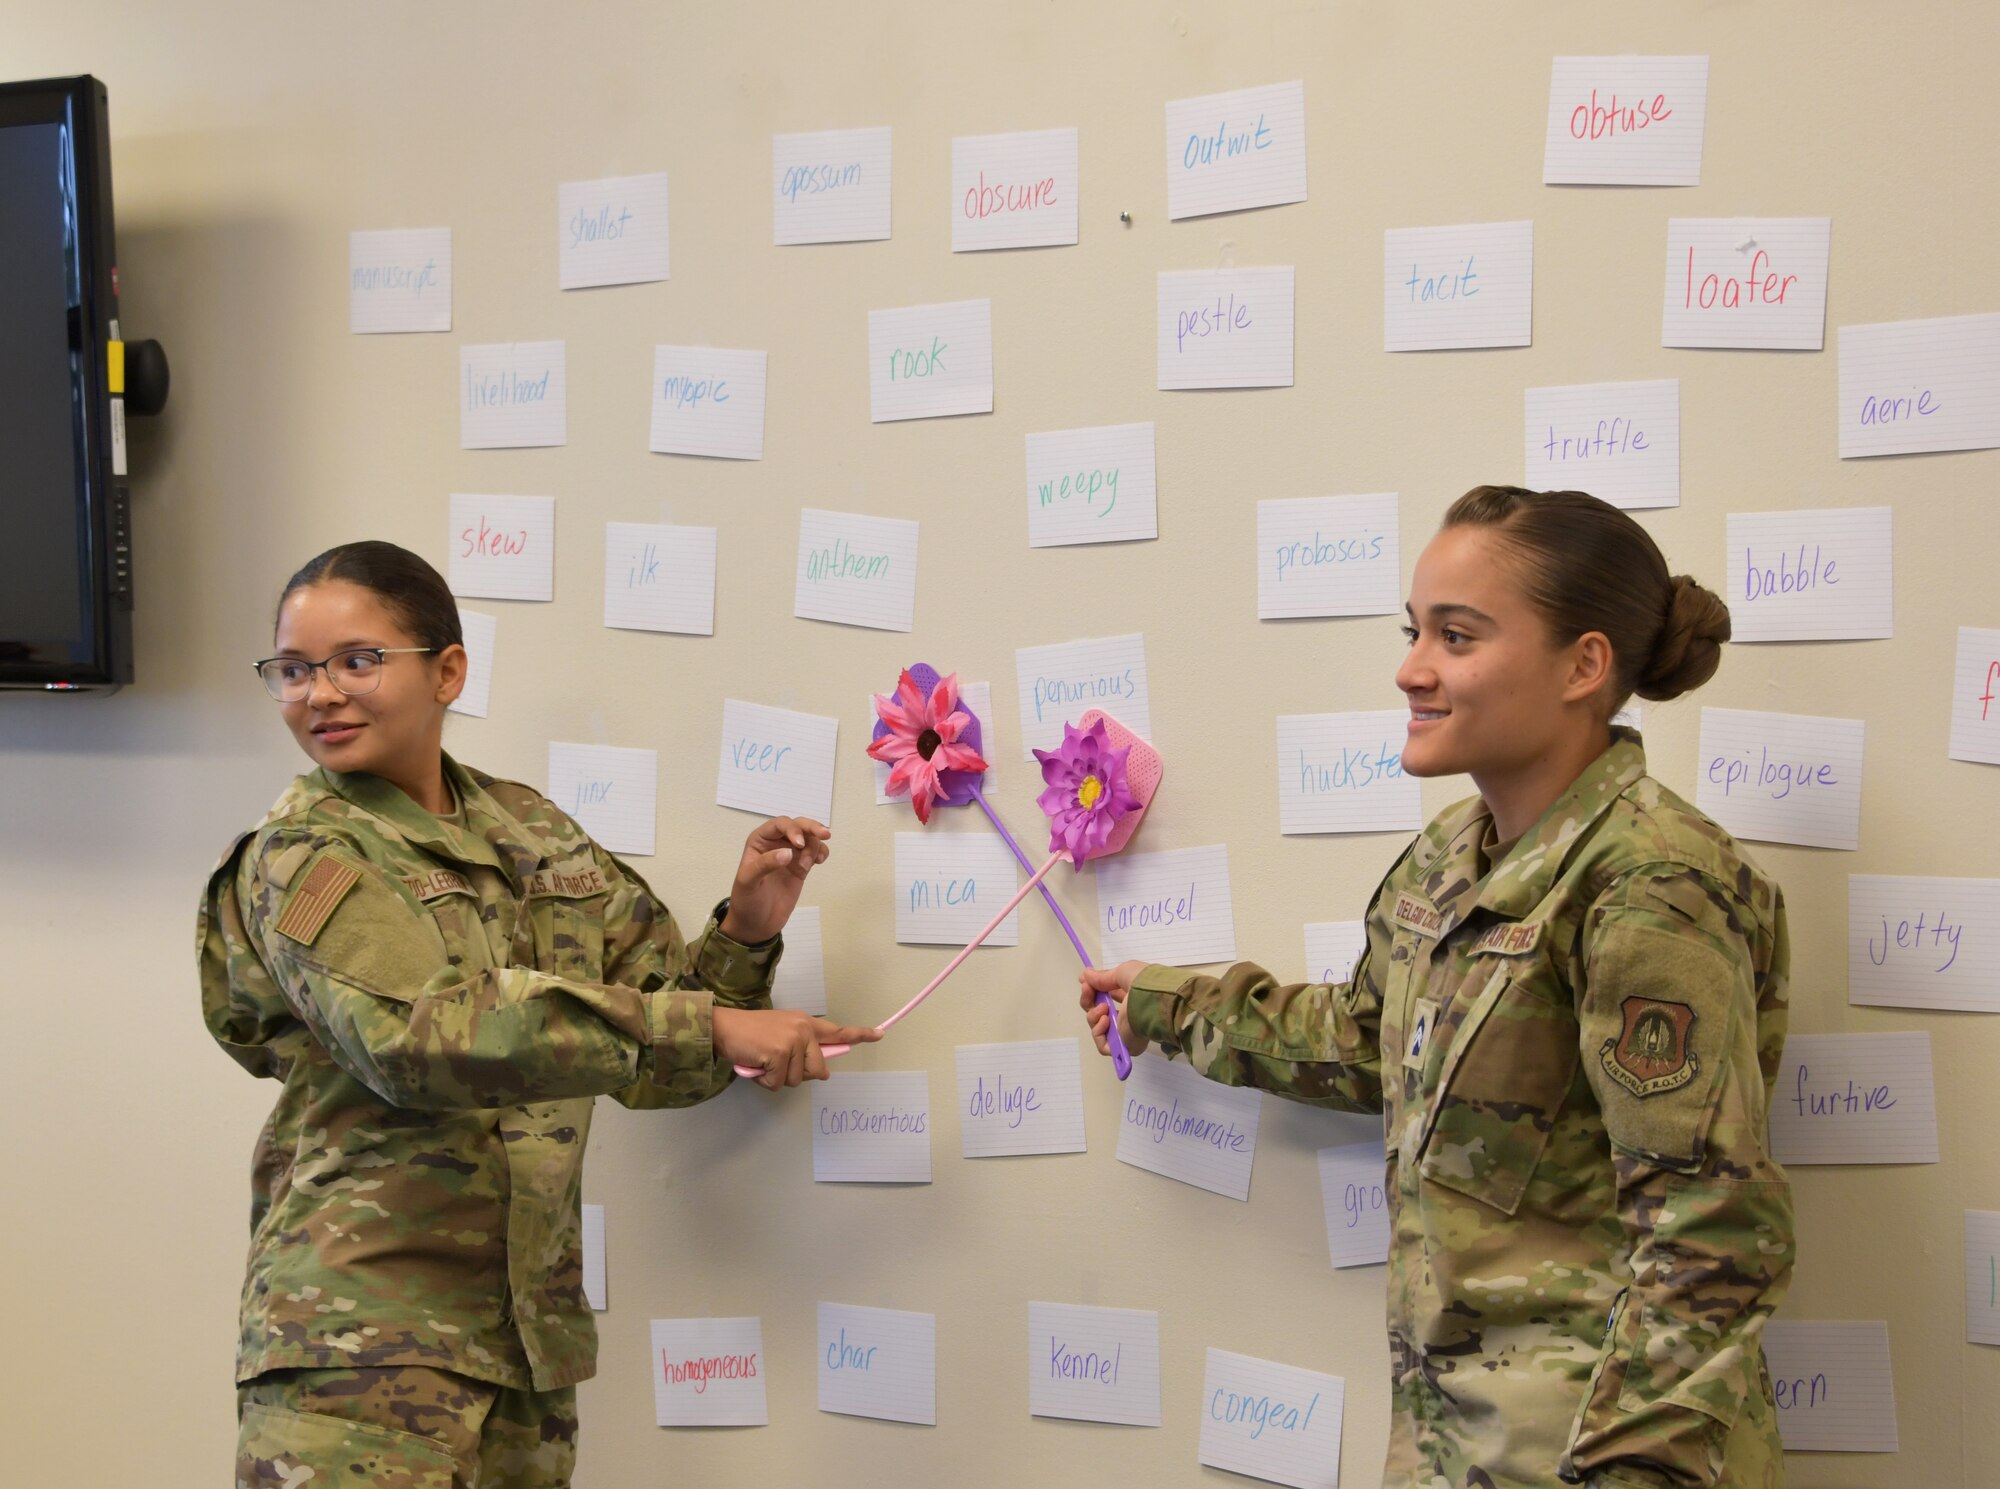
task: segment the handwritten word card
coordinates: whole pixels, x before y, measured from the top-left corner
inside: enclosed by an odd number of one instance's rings
[[[935,1314],[827,1303],[818,1304],[818,1408],[824,1412],[935,1426],[936,1324]]]
[[[584,1291],[590,1307],[595,1311],[608,1311],[605,1239],[605,1206],[598,1204],[582,1204],[580,1208],[580,1249]]]
[[[1192,271],[1163,271],[1158,274],[1157,386],[1163,390],[1292,386],[1294,382],[1294,268],[1286,266]]]
[[[1401,761],[1410,715],[1407,709],[1282,716],[1277,717],[1277,779],[1281,834],[1413,831],[1423,826],[1419,779],[1404,772]]]
[[[1317,1157],[1331,1264],[1335,1269],[1386,1263],[1391,1238],[1388,1200],[1385,1191],[1385,1154],[1382,1142],[1319,1149]]]
[[[761,1319],[754,1317],[657,1319],[651,1321],[652,1366],[657,1426],[761,1426],[768,1425]]]
[[[1142,633],[1016,649],[1017,678],[1024,760],[1034,763],[1033,749],[1054,750],[1062,743],[1065,721],[1073,723],[1093,708],[1106,712],[1142,738],[1151,737],[1150,704]]]
[[[774,245],[788,245],[888,239],[891,235],[891,129],[885,127],[773,135]]]
[[[611,522],[606,524],[603,622],[606,627],[704,635],[712,635],[716,562],[716,528]]]
[[[668,176],[659,173],[561,184],[558,191],[559,280],[561,290],[669,279]]]
[[[2000,879],[1851,875],[1849,879],[1849,1002],[1858,1004],[2000,1012]]]
[[[1677,218],[1669,220],[1662,337],[1663,346],[1821,350],[1823,346],[1831,219],[1822,218]]]
[[[1134,957],[1175,966],[1232,961],[1237,956],[1226,845],[1217,844],[1149,853],[1124,852],[1096,862],[1102,957],[1104,966]]]
[[[1967,1342],[2000,1346],[2000,1212],[1967,1210],[1965,1215]]]
[[[1773,1382],[1782,1447],[1789,1451],[1896,1452],[1898,1444],[1887,1322],[1773,1320],[1764,1327],[1764,1355]]]
[[[971,713],[979,722],[981,730],[980,754],[989,764],[982,780],[982,792],[990,799],[996,788],[997,771],[993,764],[999,752],[995,737],[991,684],[987,682],[960,681],[960,705]],[[888,762],[871,760],[875,778],[875,800],[877,805],[908,804],[908,793],[898,797],[888,796],[886,788],[892,767]],[[876,718],[871,693],[867,713],[871,740]]]
[[[451,228],[350,232],[350,333],[439,332],[451,330]]]
[[[722,746],[719,758],[716,798],[718,805],[769,815],[802,815],[830,825],[837,719],[727,698],[723,706]]]
[[[928,1072],[922,1071],[835,1073],[827,1081],[814,1083],[813,1149],[814,1182],[931,1183]]]
[[[1838,328],[1840,402],[1839,437],[1841,458],[2000,447],[2000,314],[1984,314]]]
[[[801,509],[795,587],[794,615],[799,618],[909,633],[913,629],[919,525],[914,521],[807,508]]]
[[[827,1010],[827,997],[821,908],[816,906],[797,906],[783,929],[783,954],[772,979],[771,994],[773,1007],[824,1016]]]
[[[448,585],[455,596],[535,601],[552,601],[555,498],[543,496],[453,494],[450,498]]]
[[[1929,1032],[1911,1031],[1877,1034],[1792,1034],[1786,1042],[1769,1122],[1774,1156],[1784,1164],[1877,1164],[1938,1162],[1938,1144]]]
[[[1384,349],[1388,352],[1531,345],[1532,339],[1533,222],[1523,221],[1384,230]]]
[[[1075,127],[1042,131],[958,137],[952,139],[952,250],[957,252],[1026,247],[1072,245],[1078,242],[1079,143]]]
[[[1165,113],[1169,218],[1179,219],[1307,200],[1304,81],[1296,81],[1168,102]]]
[[[1727,514],[1726,594],[1734,642],[1887,638],[1893,635],[1892,513],[1889,507],[1735,513]]]
[[[1042,1041],[957,1046],[955,1051],[962,1152],[964,1158],[1082,1152],[1086,1149],[1082,1096],[1080,1045],[1074,1038]]]
[[[566,342],[546,341],[463,346],[460,351],[461,448],[472,449],[560,446],[566,444]]]
[[[1202,1464],[1301,1489],[1337,1489],[1344,1382],[1339,1377],[1211,1348],[1207,1352],[1198,1458]]]
[[[1531,388],[1525,393],[1525,484],[1532,489],[1583,489],[1624,510],[1677,506],[1680,500],[1680,396],[1678,379]]]
[[[1961,627],[1958,631],[1948,756],[1957,760],[2000,764],[2000,677],[2000,629]]]
[[[1028,1371],[1030,1412],[1036,1416],[1150,1427],[1161,1426],[1159,1317],[1155,1311],[1030,1301],[1028,1305]]]
[[[869,369],[872,423],[991,412],[993,404],[991,299],[979,299],[869,311]]]
[[[1154,539],[1157,535],[1154,426],[1151,422],[1030,434],[1026,436],[1027,499],[1030,547]]]
[[[971,940],[1013,896],[1022,882],[1018,865],[1007,845],[990,832],[935,832],[896,833],[894,870],[896,941],[901,944],[961,945]],[[1019,910],[1017,906],[982,944],[983,948],[1014,946],[1019,943]]]
[[[458,612],[463,642],[467,655],[467,673],[465,685],[459,696],[449,707],[452,711],[483,718],[488,716],[497,625],[497,618],[489,614],[467,610],[460,606]]]
[[[1701,709],[1696,806],[1731,832],[1748,839],[1852,850],[1858,846],[1865,722],[1860,720],[1714,708]]]
[[[1257,513],[1258,617],[1265,620],[1303,617],[1395,614],[1401,610],[1398,495],[1386,494],[1259,500]]]
[[[1116,1155],[1121,1162],[1240,1201],[1247,1201],[1255,1156],[1261,1097],[1256,1089],[1227,1087],[1206,1080],[1188,1065],[1151,1055],[1135,1060],[1125,1090]]]
[[[615,853],[651,856],[655,851],[656,796],[658,769],[657,750],[553,741],[548,744],[549,799],[575,819],[600,844]]]
[[[1660,186],[1694,186],[1700,183],[1709,63],[1708,56],[1558,56],[1553,61],[1543,176],[1544,184],[1619,184]]]
[[[1349,981],[1366,945],[1366,926],[1364,921],[1310,922],[1303,926],[1306,961],[1306,981],[1334,984]]]
[[[656,345],[654,358],[649,439],[649,451],[757,461],[763,457],[767,352],[692,346]]]

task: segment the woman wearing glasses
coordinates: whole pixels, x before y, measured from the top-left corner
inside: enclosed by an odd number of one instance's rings
[[[454,598],[428,563],[391,543],[363,542],[328,550],[292,577],[279,604],[275,654],[256,668],[314,766],[225,855],[209,882],[198,929],[207,1028],[239,1064],[282,1085],[253,1162],[252,1232],[239,1355],[239,1484],[567,1485],[576,1435],[574,1384],[594,1373],[595,1328],[581,1288],[578,1185],[595,1095],[637,1107],[690,1106],[724,1089],[736,1062],[760,1068],[771,1089],[827,1075],[820,1043],[875,1039],[874,1031],[767,1008],[780,934],[810,870],[827,857],[827,828],[806,819],[772,819],[750,833],[730,893],[690,944],[643,881],[538,792],[461,766],[440,748],[444,712],[465,685],[467,665]]]

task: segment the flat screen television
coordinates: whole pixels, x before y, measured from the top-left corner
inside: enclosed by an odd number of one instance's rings
[[[132,681],[129,510],[123,474],[122,378],[105,87],[90,76],[0,85],[0,688],[73,691],[112,689]]]

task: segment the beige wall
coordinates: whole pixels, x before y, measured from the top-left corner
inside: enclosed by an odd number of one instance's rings
[[[1999,874],[2000,771],[1944,758],[1954,628],[1994,624],[1992,453],[1837,461],[1835,325],[1993,310],[1996,12],[1989,4],[1487,5],[824,5],[122,4],[0,0],[0,77],[92,70],[109,82],[127,329],[164,340],[176,373],[168,416],[134,432],[140,686],[113,700],[0,699],[0,935],[4,933],[9,1480],[215,1484],[232,1436],[230,1381],[250,1142],[272,1096],[208,1046],[192,987],[191,916],[204,871],[300,764],[250,675],[283,575],[328,543],[373,534],[441,558],[450,490],[550,491],[561,497],[555,604],[504,604],[491,719],[453,721],[450,747],[484,768],[539,781],[550,736],[658,748],[661,853],[641,866],[687,921],[720,894],[748,818],[711,804],[721,698],[735,694],[840,717],[835,862],[817,878],[838,1010],[880,1017],[940,960],[890,943],[891,835],[905,815],[872,806],[861,698],[918,656],[994,681],[1009,744],[1014,645],[1142,628],[1169,777],[1148,845],[1230,845],[1241,950],[1297,976],[1302,921],[1357,917],[1395,838],[1280,838],[1271,777],[1273,714],[1388,706],[1399,641],[1388,619],[1258,624],[1250,548],[1258,497],[1400,490],[1408,565],[1448,499],[1475,481],[1519,479],[1523,386],[1659,376],[1682,379],[1684,506],[1645,517],[1675,562],[1720,582],[1727,510],[1890,504],[1898,509],[1895,640],[1735,648],[1712,688],[1647,719],[1655,772],[1690,795],[1700,702],[1868,719],[1861,852],[1760,848],[1794,906],[1796,1029],[1932,1031],[1943,1161],[1935,1166],[1797,1171],[1802,1256],[1789,1317],[1889,1320],[1903,1452],[1794,1459],[1800,1485],[1976,1485],[2000,1458],[2000,1353],[1962,1342],[1960,1212],[2000,1206],[1992,1132],[2000,1021],[1846,1005],[1844,881],[1849,872]],[[1374,1484],[1387,1427],[1381,1270],[1328,1271],[1313,1152],[1371,1126],[1267,1101],[1252,1200],[1239,1206],[1115,1163],[1115,1084],[1087,1069],[1088,1155],[972,1164],[956,1156],[954,1044],[1075,1034],[1069,954],[1048,916],[1026,912],[1020,948],[987,954],[859,1068],[928,1068],[938,1117],[932,1186],[883,1190],[811,1184],[806,1100],[740,1089],[688,1115],[602,1111],[586,1196],[610,1206],[611,1288],[599,1379],[584,1388],[583,1484],[1193,1482],[1202,1347],[1213,1344],[1347,1377],[1346,1483]],[[1833,217],[1826,353],[1665,352],[1657,345],[1664,218],[1749,212]],[[1694,190],[1553,190],[1538,185],[1550,56],[1615,50],[1713,55],[1704,183]],[[1379,351],[1382,229],[1532,216],[1539,250],[1533,349],[1391,357]],[[1293,207],[1169,224],[1159,154],[1164,100],[1305,76],[1312,200]],[[1154,273],[1218,263],[1298,265],[1297,387],[1221,396],[1153,392]],[[1031,1297],[1160,1309],[1167,1425],[1153,1432],[1028,1419],[1022,1308]],[[1156,419],[1162,538],[1151,544],[1029,551],[1019,508],[1025,432]],[[1079,247],[953,257],[945,216],[951,135],[1079,125],[1084,203]],[[868,308],[991,295],[997,408],[991,417],[871,427],[862,368]],[[807,504],[925,521],[917,632],[907,638],[790,618],[797,509]],[[769,244],[770,134],[886,122],[896,128],[893,242],[780,250]],[[940,1426],[931,1431],[821,1415],[813,1408],[812,1307],[821,1298],[937,1313]],[[659,340],[770,349],[767,457],[751,465],[648,455],[640,391]],[[758,1312],[772,1365],[768,1430],[706,1433],[655,1429],[645,1365],[649,1317]],[[655,519],[660,507],[722,532],[714,639],[608,632],[598,625],[602,522]],[[645,286],[560,295],[550,212],[558,181],[666,169],[673,180],[673,279]],[[461,452],[450,394],[459,342],[562,337],[569,343],[570,443],[555,451]],[[342,297],[349,229],[434,224],[455,230],[453,334],[352,338]],[[1087,617],[1064,614],[1086,579],[1116,597]],[[1014,820],[1032,815],[1018,763],[1003,772]]]

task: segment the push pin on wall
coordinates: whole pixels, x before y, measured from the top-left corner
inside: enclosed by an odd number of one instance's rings
[[[1124,225],[1128,227],[1131,225],[1132,219],[1129,211],[1121,211],[1119,215],[1119,221]]]

